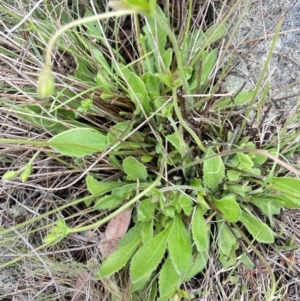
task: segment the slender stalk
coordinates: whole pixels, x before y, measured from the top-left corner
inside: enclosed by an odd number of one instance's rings
[[[53,47],[56,41],[59,37],[62,34],[66,31],[74,27],[91,22],[110,18],[115,17],[119,17],[124,16],[130,14],[136,13],[137,11],[133,9],[129,9],[127,10],[115,11],[92,16],[80,19],[75,20],[67,24],[62,27],[57,31],[55,33],[51,38],[49,42],[46,50],[45,61],[45,66],[50,66],[51,64],[51,55]]]

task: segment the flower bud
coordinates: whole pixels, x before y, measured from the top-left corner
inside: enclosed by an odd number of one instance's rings
[[[18,172],[14,171],[8,171],[2,176],[2,180],[13,180],[18,174]]]
[[[53,93],[54,91],[54,79],[53,77],[51,68],[47,66],[46,65],[42,71],[41,71],[39,75],[38,90],[38,97],[41,99],[49,98]]]

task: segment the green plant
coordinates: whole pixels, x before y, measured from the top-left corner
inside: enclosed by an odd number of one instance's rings
[[[245,233],[260,243],[273,244],[276,235],[268,224],[272,225],[272,217],[280,212],[281,208],[300,208],[298,189],[300,183],[298,179],[284,176],[284,171],[277,172],[277,166],[281,166],[299,175],[299,171],[278,158],[280,153],[271,142],[259,149],[249,135],[245,135],[247,124],[243,121],[237,131],[227,126],[233,117],[225,112],[246,108],[246,118],[258,96],[258,89],[218,98],[216,92],[219,84],[214,81],[214,74],[219,52],[214,45],[226,32],[226,23],[213,25],[205,30],[187,28],[182,40],[168,26],[168,19],[155,1],[128,1],[112,1],[113,7],[127,10],[93,16],[91,11],[86,12],[86,19],[81,19],[61,28],[49,43],[46,56],[46,63],[39,78],[38,95],[44,99],[54,93],[54,78],[50,70],[51,51],[56,38],[68,29],[85,24],[87,33],[95,38],[110,56],[109,60],[84,34],[74,31],[66,35],[82,44],[83,49],[90,52],[97,65],[98,72],[94,74],[87,68],[85,62],[78,57],[74,80],[79,80],[88,86],[89,92],[100,90],[104,109],[94,106],[93,94],[81,101],[75,92],[58,90],[53,103],[45,105],[46,113],[35,105],[19,107],[17,115],[50,131],[54,136],[46,142],[13,141],[39,146],[47,146],[59,154],[72,157],[81,158],[97,153],[122,174],[116,181],[106,181],[92,174],[86,176],[85,181],[90,196],[83,200],[86,206],[93,204],[94,210],[108,210],[107,216],[94,223],[69,227],[64,219],[59,219],[44,240],[47,245],[56,244],[69,234],[99,227],[130,206],[134,209],[132,217],[133,226],[121,240],[116,251],[103,262],[96,279],[108,277],[128,266],[133,291],[138,291],[147,285],[154,299],[163,301],[172,298],[189,298],[188,293],[181,289],[181,285],[203,270],[208,261],[213,230],[219,232],[216,238],[219,249],[219,259],[225,269],[236,264],[236,253],[239,246],[237,238],[247,239]],[[114,47],[103,38],[101,27],[97,21],[110,17],[119,17],[130,13],[134,14],[138,57],[128,64],[118,53],[118,46]],[[103,117],[109,115],[104,107],[112,104],[117,94],[128,105],[123,107],[118,116],[113,115],[108,128],[99,128],[81,121],[79,116],[91,114]],[[143,14],[144,25],[140,28],[137,13]],[[206,117],[209,110],[214,110],[213,120]],[[76,113],[64,109],[65,104],[74,109]],[[275,279],[270,295],[274,294]],[[263,214],[258,216],[257,209]],[[204,109],[205,103],[210,109]]]

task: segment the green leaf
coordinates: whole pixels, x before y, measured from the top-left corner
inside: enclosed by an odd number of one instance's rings
[[[130,121],[121,122],[111,127],[107,135],[107,140],[109,145],[110,144],[115,143],[121,140],[122,140],[122,138],[129,134],[132,130],[133,126],[135,122],[134,122],[130,120]],[[115,147],[114,150],[118,150],[122,148],[128,148],[127,144],[122,143]]]
[[[70,232],[70,228],[69,228],[64,220],[60,218],[58,218],[58,219],[55,226],[51,229],[49,234],[44,238],[44,243],[48,245],[53,245],[57,243],[67,236]]]
[[[138,180],[136,179],[142,180],[146,180],[146,179],[148,175],[147,170],[143,164],[138,161],[138,160],[131,156],[129,156],[124,160],[122,165],[123,165],[124,172],[126,173],[131,180]]]
[[[230,229],[226,223],[221,221],[221,219],[220,218],[217,224],[219,232],[218,237],[218,244],[221,253],[229,257],[233,254],[238,247],[238,243],[235,237]]]
[[[108,192],[117,187],[124,185],[124,184],[119,182],[113,181],[105,182],[101,182],[97,180],[93,177],[89,175],[86,178],[87,189],[91,194],[102,195]]]
[[[142,241],[144,245],[148,241],[153,238],[153,219],[151,219],[151,220],[147,222],[143,222],[142,233],[141,231]]]
[[[195,259],[191,262],[183,278],[182,279],[181,283],[188,281],[203,270],[206,267],[209,255],[209,239],[208,242],[207,246],[205,250],[197,254]]]
[[[234,194],[229,194],[219,200],[215,199],[214,198],[214,203],[216,207],[222,214],[222,215],[227,221],[232,222],[237,222],[240,218],[242,213],[239,205],[236,201],[236,198]]]
[[[252,203],[262,211],[269,219],[270,223],[272,223],[272,216],[275,215],[280,214],[281,209],[284,205],[284,203],[279,200],[271,198],[265,197],[267,198],[261,197],[253,197],[255,196],[251,197],[250,202]]]
[[[137,212],[137,215],[138,221],[143,222],[148,221],[154,218],[154,215],[156,207],[157,204],[150,201],[152,200],[148,199],[144,199],[139,205]]]
[[[182,157],[184,156],[184,155],[188,150],[188,146],[183,140],[178,133],[174,133],[170,135],[165,136],[167,137],[165,138],[178,150]]]
[[[206,222],[204,216],[204,210],[198,205],[192,218],[192,227],[193,239],[199,252],[206,250],[208,243],[209,239],[207,225],[206,227]]]
[[[192,261],[192,249],[190,237],[188,232],[184,224],[180,215],[176,213],[168,239],[168,245],[169,255],[175,268],[176,272],[180,275],[185,272]]]
[[[210,52],[204,52],[202,56],[203,63],[202,66],[201,81],[201,85],[203,85],[209,78],[212,72],[215,67],[216,62],[218,54],[218,49],[215,49]]]
[[[222,24],[215,24],[208,28],[204,34],[207,39],[210,39],[210,44],[211,44],[223,37],[226,32],[228,25],[226,24],[220,25]]]
[[[238,152],[230,162],[233,166],[243,170],[244,169],[248,170],[247,171],[251,170],[251,168],[255,165],[248,154],[239,153]]]
[[[128,88],[128,92],[133,103],[135,104],[136,108],[135,114],[139,114],[141,111],[141,106],[145,112],[147,116],[149,116],[151,111],[150,104],[150,98],[149,98],[145,83],[142,80],[138,75],[132,72],[131,71],[127,79],[130,88]]]
[[[147,283],[150,278],[152,273],[157,267],[161,261],[166,250],[167,240],[170,230],[168,227],[149,241],[144,244],[136,253],[133,257],[131,261],[130,270],[130,274],[132,282],[134,286],[133,290],[137,290],[141,288]]]
[[[255,91],[253,90],[251,91],[241,91],[234,99],[235,104],[240,105],[244,105],[251,101],[252,97],[253,98]]]
[[[167,70],[170,69],[170,68],[172,61],[173,56],[173,52],[171,48],[169,48],[163,53],[162,58],[164,65]]]
[[[205,160],[203,164],[203,170],[204,174],[203,178],[205,185],[211,189],[212,191],[216,191],[220,182],[222,181],[225,176],[225,168],[221,156],[218,156],[213,158]],[[215,154],[213,150],[209,149],[204,157],[208,157],[214,154]]]
[[[170,258],[171,257],[168,257],[165,262],[161,269],[159,276],[159,287],[160,299],[159,297],[157,301],[165,301],[170,299],[173,297],[177,290],[180,285],[180,275],[176,273],[175,269]]]
[[[57,135],[50,139],[48,143],[51,148],[64,155],[79,157],[90,155],[96,152],[100,152],[106,149],[108,145],[106,136],[95,130],[84,128],[77,128],[68,130]]]
[[[116,207],[122,203],[124,199],[122,198],[118,198],[114,195],[107,195],[97,200],[94,206],[94,210],[112,209]]]
[[[141,240],[141,236],[137,236],[125,245],[121,247],[120,247],[105,260],[101,267],[99,271],[95,276],[94,279],[98,279],[102,277],[108,277],[112,275],[114,273],[118,271],[123,267],[124,267],[131,257],[132,255],[138,247]]]
[[[253,237],[255,239],[259,242],[264,243],[273,243],[274,241],[274,234],[273,232],[267,225],[257,218],[251,215],[250,215],[243,211],[240,219],[241,221],[245,226],[249,232]]]
[[[180,193],[178,199],[177,208],[177,212],[180,213],[182,209],[186,215],[189,216],[191,214],[192,210],[193,202],[190,196],[186,195],[187,194]]]
[[[285,194],[298,198],[300,204],[300,180],[296,178],[286,177],[275,177],[271,179],[270,188]]]

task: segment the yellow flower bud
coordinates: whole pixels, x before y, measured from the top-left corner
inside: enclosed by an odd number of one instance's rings
[[[50,66],[45,66],[43,70],[41,71],[39,75],[38,90],[38,97],[41,99],[49,98],[53,93],[54,91],[54,80]]]
[[[2,180],[13,180],[18,174],[18,172],[14,171],[8,171],[2,176]]]

